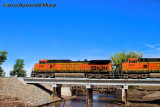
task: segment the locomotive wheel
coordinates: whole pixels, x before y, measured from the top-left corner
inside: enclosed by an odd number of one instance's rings
[[[147,77],[146,73],[145,75],[144,73],[142,76],[143,79],[146,79]]]
[[[128,77],[127,73],[126,75],[125,73],[123,76],[123,79],[127,79]]]
[[[100,74],[96,74],[96,78],[99,79],[101,78]]]
[[[137,74],[133,74],[132,77],[133,79],[137,79],[138,78]]]

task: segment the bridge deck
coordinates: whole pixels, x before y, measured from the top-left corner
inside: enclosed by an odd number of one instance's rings
[[[27,83],[38,83],[53,84],[70,84],[85,85],[112,85],[112,86],[116,85],[120,86],[119,85],[125,86],[124,85],[130,86],[132,85],[143,86],[160,86],[160,79],[96,79],[80,78],[23,78],[24,82]]]

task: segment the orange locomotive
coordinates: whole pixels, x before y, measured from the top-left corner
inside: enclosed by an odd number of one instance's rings
[[[122,64],[122,75],[123,73],[125,77],[126,76],[134,78],[149,78],[156,77],[160,77],[160,58],[128,58],[127,62]]]
[[[112,71],[112,67],[111,60],[94,60],[86,61],[88,60],[80,61],[62,60],[40,60],[39,63],[35,64],[34,69],[34,71],[32,73],[32,77],[48,77],[52,78],[57,77],[80,77],[97,78],[104,78],[108,77],[108,76],[111,72]]]

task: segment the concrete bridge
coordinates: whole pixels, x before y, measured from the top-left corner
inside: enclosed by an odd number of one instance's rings
[[[119,92],[121,93],[123,98],[124,98],[125,103],[127,103],[127,94],[128,86],[160,86],[160,79],[152,78],[154,79],[96,79],[80,78],[21,78],[22,81],[26,83],[31,83],[48,84],[52,84],[54,96],[55,94],[57,97],[61,97],[61,86],[65,84],[72,85],[85,85],[87,90],[87,102],[90,103],[93,101],[92,96],[92,90],[93,86],[122,86],[124,91],[125,92]]]

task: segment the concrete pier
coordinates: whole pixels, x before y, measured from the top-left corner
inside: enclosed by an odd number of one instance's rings
[[[125,93],[123,88],[117,88],[116,91],[116,98],[117,98],[122,101],[125,101],[125,97],[124,99]]]
[[[125,104],[126,106],[127,104],[128,99],[127,101],[127,99],[128,95],[127,97],[128,86],[126,85],[124,86],[122,87],[124,88],[120,88],[116,89],[116,96],[119,100],[120,98],[122,102],[123,101]]]
[[[93,86],[89,85],[86,85],[87,93],[87,102],[88,104],[93,102],[93,89],[92,91]]]
[[[93,93],[92,89],[91,87],[91,89],[87,89],[87,101],[88,103],[92,103],[93,101],[93,95],[92,91]]]
[[[127,105],[127,100],[128,102],[127,97],[127,93],[128,89],[125,89],[125,105]]]
[[[128,92],[127,94],[128,89],[128,85],[125,84],[123,87],[125,91],[125,96],[124,94],[125,102],[124,100],[125,104],[126,106],[127,104],[127,100],[128,102],[127,98],[128,94],[127,96]]]
[[[56,87],[56,89],[57,97],[61,98],[61,87]]]
[[[63,85],[57,84],[52,84],[53,90],[53,97],[56,97],[54,96],[61,98],[61,86]]]

